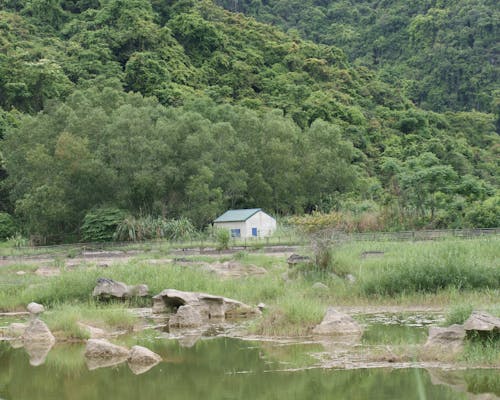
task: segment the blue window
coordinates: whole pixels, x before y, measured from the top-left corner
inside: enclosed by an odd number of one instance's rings
[[[231,237],[240,237],[241,235],[240,229],[231,229]]]
[[[258,233],[257,228],[252,228],[252,236],[257,237]]]

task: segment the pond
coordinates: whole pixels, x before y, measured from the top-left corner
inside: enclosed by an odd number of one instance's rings
[[[37,367],[30,366],[28,356],[23,348],[13,350],[7,342],[0,342],[0,400],[41,400],[150,399],[184,400],[189,399],[309,399],[313,400],[330,399],[406,399],[410,400],[453,399],[470,399],[474,394],[489,393],[488,399],[500,398],[499,370],[480,370],[450,371],[409,368],[397,369],[382,368],[343,370],[325,369],[318,366],[317,361],[311,354],[322,351],[322,346],[316,343],[296,344],[250,341],[225,337],[208,338],[199,340],[190,347],[183,347],[177,340],[142,337],[134,338],[134,342],[148,347],[162,356],[163,362],[142,375],[134,375],[126,364],[111,368],[102,368],[89,371],[83,356],[84,346],[80,344],[54,346],[44,364]]]

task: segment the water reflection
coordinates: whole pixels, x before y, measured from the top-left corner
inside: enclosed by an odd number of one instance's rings
[[[406,399],[410,400],[433,399],[468,399],[470,395],[486,394],[500,397],[499,370],[464,371],[457,377],[461,380],[460,391],[446,379],[424,370],[404,369],[397,370],[385,369],[335,370],[313,369],[290,372],[280,372],[284,366],[295,367],[307,364],[308,353],[318,351],[318,344],[302,345],[290,345],[250,342],[226,338],[215,338],[208,340],[200,340],[190,348],[182,347],[174,340],[149,340],[143,344],[160,355],[164,361],[154,368],[141,375],[134,375],[125,363],[114,367],[89,371],[84,362],[82,345],[57,346],[50,352],[44,365],[34,368],[30,366],[25,352],[0,343],[0,398],[8,400],[68,399],[75,400],[116,399],[124,400],[168,398],[172,400],[202,399],[337,399]]]

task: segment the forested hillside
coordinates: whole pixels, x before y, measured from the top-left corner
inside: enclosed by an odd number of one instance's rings
[[[101,207],[120,209],[126,214],[169,218],[188,217],[201,228],[227,207],[259,207],[283,215],[313,211],[369,212],[379,220],[378,228],[498,226],[500,200],[497,192],[499,172],[499,142],[493,113],[451,112],[441,114],[417,108],[399,87],[385,82],[367,68],[351,62],[340,48],[303,40],[297,32],[286,34],[276,28],[219,8],[211,1],[161,1],[138,0],[74,1],[40,0],[22,1],[3,1],[0,20],[0,154],[2,161],[0,196],[0,215],[24,234],[77,236],[85,214]]]
[[[278,26],[290,32],[297,31],[304,37],[319,43],[337,46],[343,49],[354,64],[366,66],[377,71],[380,79],[401,88],[405,94],[419,106],[433,111],[460,110],[473,110],[499,113],[500,85],[500,6],[496,0],[422,0],[411,1],[393,0],[384,1],[368,0],[217,0],[217,3],[233,11],[243,12],[256,18],[260,21]]]

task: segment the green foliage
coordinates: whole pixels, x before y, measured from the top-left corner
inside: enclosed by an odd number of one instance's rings
[[[230,237],[231,239],[230,233],[228,229],[220,228],[215,231],[215,237],[217,245],[217,249],[220,250],[224,250],[229,248]]]
[[[166,220],[160,217],[154,218],[150,216],[137,218],[130,216],[121,221],[117,227],[113,237],[114,240],[123,241],[138,241],[156,239],[160,239],[179,240],[188,239],[194,235],[196,231],[193,225],[188,219],[183,217],[177,220]]]
[[[16,230],[16,225],[12,216],[6,213],[2,212],[0,212],[0,241],[8,238],[14,234]]]
[[[114,208],[100,208],[87,213],[84,218],[80,230],[82,239],[87,242],[100,242],[111,241],[117,228],[124,218],[124,213],[122,210]]]
[[[473,306],[470,304],[460,304],[455,306],[454,306],[446,313],[446,317],[443,325],[448,326],[454,324],[462,324],[468,319],[471,314],[473,310]]]
[[[497,68],[483,61],[491,55],[495,12],[480,3],[472,5],[456,0],[445,8],[436,4],[375,4],[370,0],[354,4],[347,2],[237,2],[243,11],[251,10],[267,21],[299,29],[289,34],[239,14],[225,12],[211,1],[160,2],[147,0],[71,1],[33,0],[19,3],[7,2],[0,13],[0,209],[13,215],[35,242],[73,240],[85,215],[106,203],[131,215],[162,215],[172,223],[186,217],[200,230],[227,208],[261,207],[276,214],[309,213],[313,211],[341,213],[343,230],[363,230],[498,225],[494,197],[500,181],[497,101],[492,101],[491,79]],[[159,228],[165,237],[177,238],[189,227],[141,227],[157,223],[139,218],[123,224],[120,237],[156,237]],[[473,111],[438,114],[417,109],[410,100],[434,109],[488,109],[490,102],[496,115]],[[352,204],[375,204],[370,210],[353,211]],[[453,24],[464,28],[457,33],[457,44],[450,33]],[[350,64],[342,50],[330,44],[349,47]],[[323,45],[301,39],[298,32],[308,35]],[[393,65],[393,58],[401,57],[402,65]],[[303,18],[288,18],[306,11]]]
[[[437,111],[452,110],[477,110],[493,112],[499,69],[498,64],[493,61],[497,41],[499,12],[494,1],[490,0],[473,1],[457,0],[442,2],[434,1],[416,1],[412,2],[394,1],[381,3],[375,0],[349,1],[318,1],[276,0],[262,1],[244,0],[236,2],[231,0],[219,0],[215,2],[232,11],[243,12],[263,22],[270,23],[290,32],[297,32],[314,42],[341,47],[353,63],[375,69],[381,80],[402,89],[412,100],[424,108]],[[403,132],[410,132],[415,126],[415,118],[401,120],[400,125]]]
[[[475,251],[463,252],[460,247],[449,244],[419,253],[406,254],[404,259],[386,261],[384,266],[376,271],[371,271],[363,277],[362,289],[365,294],[372,295],[387,295],[391,296],[408,293],[434,293],[447,288],[453,288],[459,290],[464,290],[485,288],[494,289],[500,286],[500,267],[497,260],[492,262],[487,258],[477,259]]]

